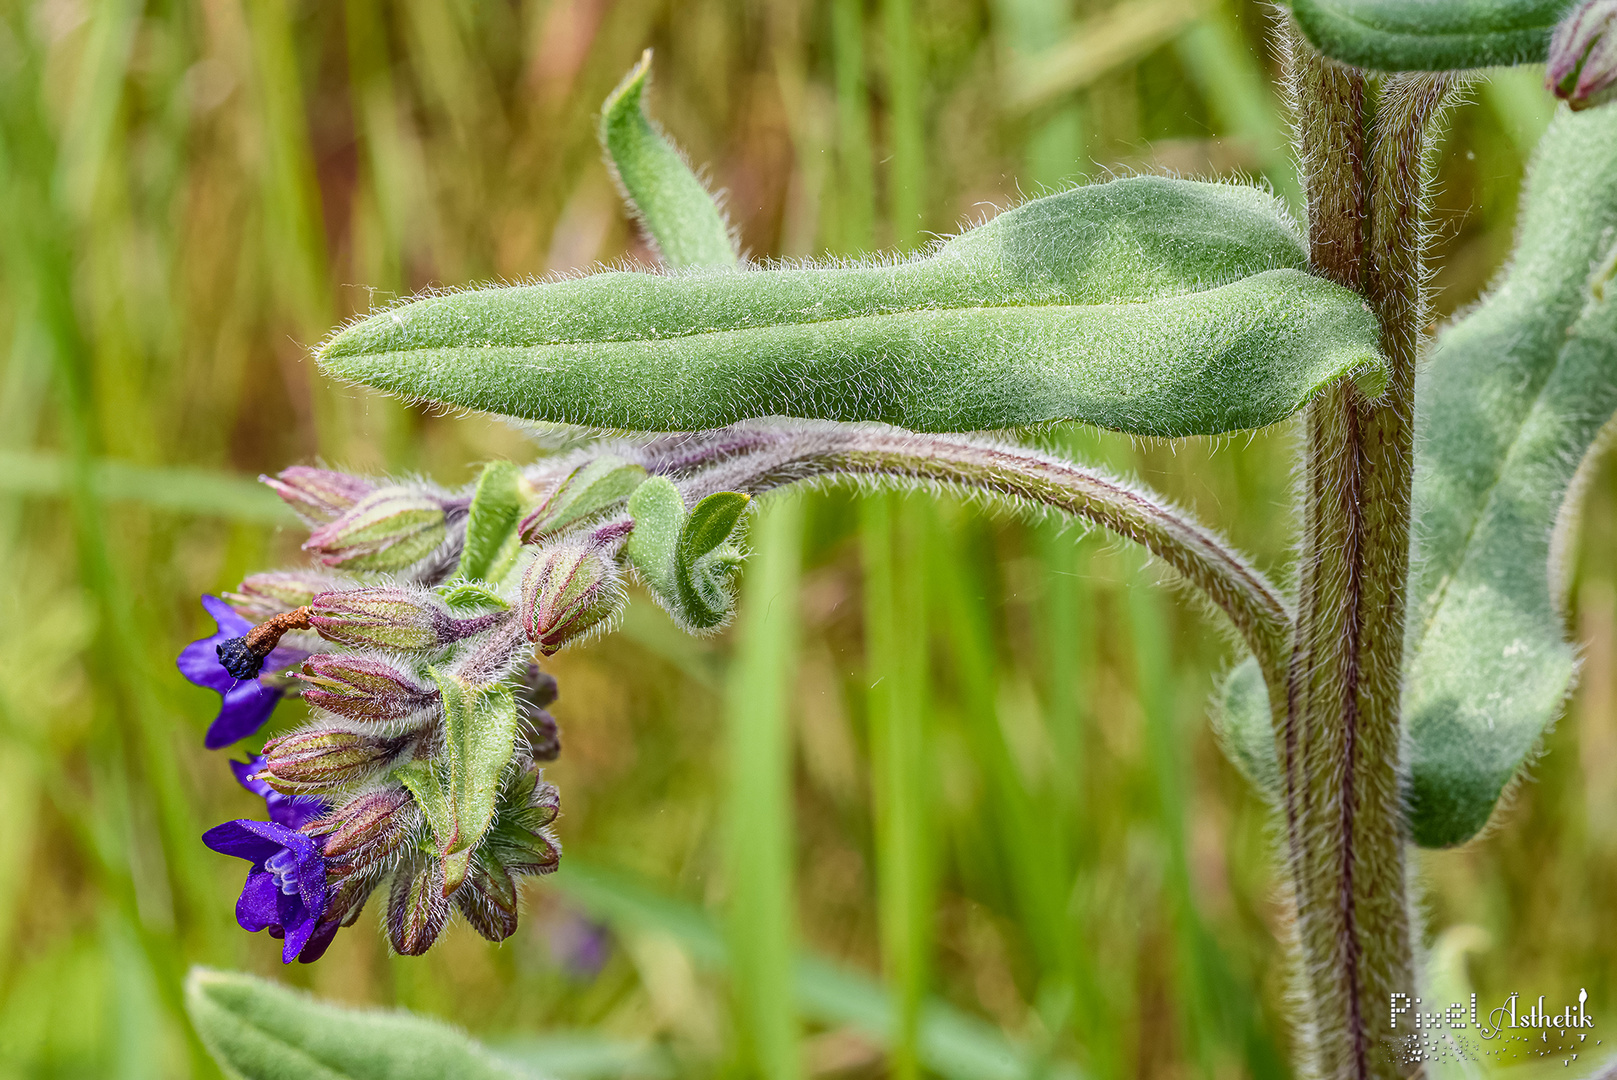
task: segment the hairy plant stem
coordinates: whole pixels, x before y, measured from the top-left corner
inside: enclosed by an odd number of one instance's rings
[[[880,480],[948,485],[970,493],[994,495],[1024,504],[1035,504],[1089,520],[1146,547],[1196,587],[1232,620],[1274,685],[1284,685],[1291,616],[1277,589],[1218,537],[1173,508],[1102,473],[1027,449],[959,436],[919,434],[885,426],[798,422],[749,422],[708,434],[677,458],[665,448],[660,463],[676,459],[689,466],[701,459],[701,446],[718,447],[730,455],[683,480],[680,486],[688,504],[715,491],[761,492],[788,484],[836,475],[854,475]]]
[[[1427,128],[1448,93],[1448,79],[1421,75],[1390,77],[1383,85],[1373,126],[1367,122],[1365,73],[1324,61],[1288,26],[1287,70],[1309,213],[1310,256],[1315,272],[1364,293],[1380,319],[1391,375],[1384,398],[1369,402],[1345,379],[1310,406],[1302,477],[1303,521],[1295,637],[1283,700],[1271,690],[1285,786],[1285,839],[1294,921],[1302,1065],[1305,1073],[1334,1079],[1400,1076],[1391,1045],[1390,993],[1413,992],[1412,946],[1406,881],[1400,704],[1405,592],[1408,573],[1414,371],[1424,313],[1424,153]]]

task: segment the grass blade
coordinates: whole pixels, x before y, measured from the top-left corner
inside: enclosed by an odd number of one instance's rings
[[[759,1075],[769,1080],[793,1080],[799,1073],[798,1026],[792,989],[794,841],[791,816],[792,784],[790,704],[795,686],[798,578],[803,512],[800,496],[771,501],[751,530],[753,548],[738,615],[737,656],[730,670],[727,703],[730,798],[727,842],[728,930],[734,973],[734,995],[746,1047]]]

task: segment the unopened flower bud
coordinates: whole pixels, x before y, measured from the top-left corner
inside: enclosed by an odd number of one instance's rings
[[[306,659],[298,676],[307,686],[303,693],[304,699],[310,704],[353,720],[382,723],[402,720],[435,706],[440,696],[437,688],[418,679],[401,665],[383,658],[335,654],[316,654]]]
[[[400,785],[363,793],[308,825],[304,831],[312,836],[324,837],[323,852],[328,864],[328,871],[343,876],[366,872],[386,864],[390,856],[412,837],[422,823],[423,816],[409,792]]]
[[[237,612],[250,619],[261,621],[308,604],[315,595],[333,588],[339,583],[332,576],[310,571],[279,571],[254,574],[244,579],[237,592],[223,594],[224,598]]]
[[[354,570],[396,570],[406,568],[428,555],[442,543],[447,533],[448,515],[445,500],[419,489],[397,485],[373,491],[332,521],[315,530],[303,547],[326,565]]]
[[[521,615],[528,638],[545,655],[552,655],[566,643],[590,631],[618,613],[625,601],[619,569],[614,561],[588,543],[572,542],[541,550],[524,576]]]
[[[473,859],[470,870],[461,888],[454,893],[454,904],[479,934],[489,941],[499,943],[512,935],[518,927],[518,896],[515,880],[496,860]]]
[[[318,526],[333,520],[351,508],[375,489],[375,484],[363,478],[330,470],[299,466],[285,469],[275,477],[260,476],[260,480],[277,493],[295,512],[312,526]]]
[[[456,619],[442,601],[429,593],[393,586],[327,592],[315,597],[310,606],[309,623],[323,638],[343,645],[415,651],[434,650],[489,629],[508,617],[504,611]]]
[[[1568,102],[1572,109],[1579,110],[1603,103],[1614,95],[1613,85],[1617,83],[1617,35],[1613,35],[1613,22],[1617,17],[1617,0],[1582,0],[1556,27],[1551,40],[1546,67],[1546,87]]]
[[[421,955],[429,949],[447,922],[451,909],[451,902],[443,896],[444,872],[440,859],[418,855],[400,866],[394,877],[389,903],[387,920],[390,942],[400,955]]]
[[[575,525],[595,516],[624,501],[648,477],[645,468],[612,455],[602,455],[583,464],[566,476],[520,524],[520,533],[527,543],[537,543],[566,531]]]
[[[265,767],[259,777],[277,791],[288,794],[338,787],[362,780],[396,754],[407,740],[399,738],[387,739],[335,728],[302,730],[269,741],[264,748]]]

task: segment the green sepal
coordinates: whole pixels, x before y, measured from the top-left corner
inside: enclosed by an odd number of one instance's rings
[[[674,571],[675,551],[686,516],[683,500],[674,484],[665,477],[651,477],[641,485],[628,500],[628,511],[635,525],[624,546],[624,554],[651,590],[668,605],[677,604],[677,589]]]
[[[1324,55],[1340,62],[1377,70],[1456,70],[1543,62],[1554,27],[1573,6],[1574,0],[1311,0],[1287,0],[1305,37]]]
[[[644,113],[643,96],[650,72],[652,52],[647,48],[639,62],[604,101],[598,134],[621,193],[668,265],[680,268],[728,268],[736,265],[739,256],[716,203],[679,151],[657,128]]]
[[[227,1075],[245,1080],[495,1080],[517,1080],[517,1074],[496,1061],[482,1046],[441,1022],[399,1011],[361,1010],[342,1007],[251,975],[194,967],[185,980],[185,1006],[198,1037]]]
[[[484,580],[461,580],[447,583],[437,589],[438,594],[449,608],[458,614],[467,613],[478,613],[488,610],[509,610],[511,605],[503,596]]]
[[[523,539],[529,543],[540,543],[604,512],[626,499],[643,483],[647,475],[644,467],[610,454],[604,454],[581,465],[566,477],[543,500],[522,526]]]
[[[515,563],[520,547],[517,527],[523,512],[522,473],[516,465],[507,461],[492,461],[485,466],[475,490],[468,513],[464,545],[457,573],[461,579],[500,581]]]
[[[718,492],[705,497],[692,510],[681,528],[674,555],[674,571],[678,595],[686,621],[698,629],[710,629],[721,625],[728,617],[735,601],[729,591],[730,580],[740,565],[739,554],[724,548],[751,500],[749,495],[733,492]]]
[[[1024,203],[907,261],[818,267],[796,265],[729,273],[606,272],[532,285],[466,290],[396,306],[340,330],[320,348],[320,364],[331,375],[404,395],[529,419],[645,431],[703,430],[762,415],[889,423],[921,432],[999,429],[1067,419],[1142,435],[1173,437],[1216,434],[1277,423],[1345,374],[1376,398],[1386,383],[1377,322],[1360,296],[1309,273],[1303,241],[1279,200],[1252,187],[1142,176],[1082,187]]]
[[[519,727],[515,698],[506,686],[472,686],[445,672],[429,668],[428,672],[439,689],[442,700],[448,781],[444,792],[451,821],[447,836],[433,828],[446,869],[445,895],[452,893],[466,873],[466,855],[477,847],[493,818],[502,773],[512,757]]]

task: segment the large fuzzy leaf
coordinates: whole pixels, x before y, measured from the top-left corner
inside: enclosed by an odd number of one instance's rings
[[[1419,385],[1419,451],[1415,489],[1417,552],[1410,619],[1410,659],[1405,699],[1412,751],[1411,807],[1415,838],[1429,847],[1457,844],[1474,835],[1569,693],[1576,666],[1560,609],[1553,534],[1573,518],[1576,474],[1617,406],[1617,287],[1612,280],[1617,241],[1617,109],[1559,114],[1536,153],[1522,202],[1520,243],[1510,265],[1485,301],[1442,335]]]
[[[445,1024],[403,1012],[366,1011],[340,1007],[251,975],[193,968],[185,983],[186,1007],[200,1038],[228,1075],[249,1080],[516,1080],[520,1074],[496,1062],[481,1046]]]
[[[1572,0],[1287,0],[1306,38],[1327,57],[1356,66],[1382,70],[1451,70],[1543,62],[1553,27],[1572,6]]]
[[[407,396],[533,419],[642,430],[701,430],[760,415],[882,421],[927,431],[996,428],[1075,418],[1122,431],[1163,436],[1209,434],[1262,426],[1283,419],[1328,382],[1351,372],[1378,394],[1383,373],[1375,321],[1357,295],[1304,272],[1303,243],[1277,200],[1253,187],[1134,176],[1025,203],[913,260],[888,264],[669,274],[612,272],[527,286],[481,289],[425,298],[384,311],[340,331],[319,350],[328,373]]]

